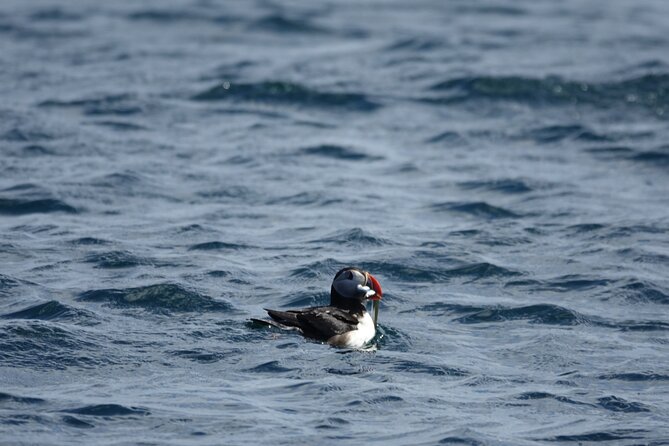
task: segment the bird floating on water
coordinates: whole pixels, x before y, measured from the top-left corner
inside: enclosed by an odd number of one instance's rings
[[[381,286],[376,278],[370,273],[354,267],[346,267],[336,273],[331,286],[331,296],[329,305],[284,311],[265,309],[272,320],[264,320],[252,319],[252,321],[285,329],[296,330],[300,332],[306,337],[322,341],[334,346],[348,348],[362,348],[373,339],[376,333],[376,324],[366,309],[365,304],[367,300],[376,301],[375,305],[382,299],[383,293]]]

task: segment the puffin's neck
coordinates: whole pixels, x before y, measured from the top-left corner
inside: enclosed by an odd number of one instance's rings
[[[366,309],[362,302],[356,299],[346,298],[343,297],[333,289],[331,291],[331,298],[330,305],[350,311],[359,314],[363,314],[366,310]]]

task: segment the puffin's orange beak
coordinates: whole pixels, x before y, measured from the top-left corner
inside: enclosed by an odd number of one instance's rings
[[[374,290],[376,294],[375,295],[370,297],[369,300],[376,301],[381,300],[383,294],[381,286],[377,279],[371,274],[368,273],[368,282],[370,286],[370,288]]]

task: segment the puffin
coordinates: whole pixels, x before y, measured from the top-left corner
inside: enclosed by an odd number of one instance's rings
[[[272,320],[251,319],[255,322],[284,329],[297,330],[306,337],[327,343],[336,347],[358,349],[363,347],[374,338],[376,331],[374,321],[366,309],[365,304],[367,300],[381,300],[383,295],[381,286],[376,278],[368,272],[355,267],[347,267],[340,270],[335,274],[331,287],[329,305],[284,311],[265,309]]]

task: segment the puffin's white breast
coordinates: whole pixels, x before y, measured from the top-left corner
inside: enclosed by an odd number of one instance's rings
[[[342,334],[331,337],[327,342],[332,345],[340,347],[351,348],[361,348],[367,344],[375,335],[375,328],[374,323],[369,313],[365,311],[362,316],[359,317],[359,321],[356,329],[350,331]]]

